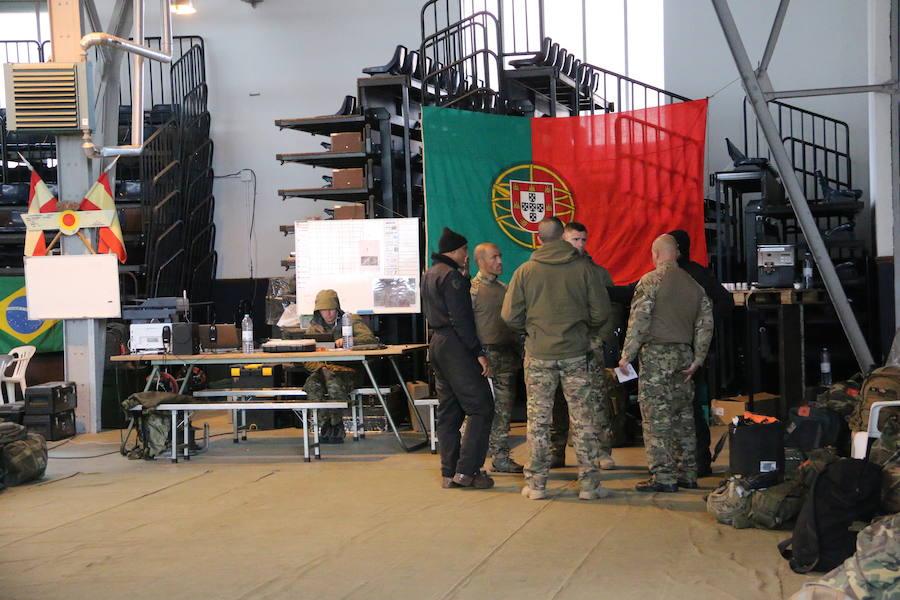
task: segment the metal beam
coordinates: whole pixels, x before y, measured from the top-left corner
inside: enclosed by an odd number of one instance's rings
[[[790,0],[781,0],[778,8],[776,14],[765,49],[762,59],[758,68],[757,74],[762,72],[766,72],[774,52],[782,27]]]
[[[825,285],[861,370],[867,373],[874,364],[874,360],[844,291],[811,212],[799,181],[781,141],[780,136],[757,78],[726,0],[711,0],[742,81],[745,91],[762,129],[781,178],[790,199],[790,203],[824,281]]]
[[[877,92],[892,93],[898,91],[898,86],[897,81],[890,81],[880,84],[818,88],[792,90],[763,92],[764,97],[768,100],[786,98],[835,95]]]
[[[895,88],[891,94],[891,153],[893,238],[894,302],[895,328],[900,326],[900,268],[900,92]],[[896,81],[900,81],[900,28],[900,0],[893,0],[891,5],[890,22],[890,28],[891,36],[890,40],[891,72]]]

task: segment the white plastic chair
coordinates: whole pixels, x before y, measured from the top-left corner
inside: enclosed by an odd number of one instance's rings
[[[17,383],[20,387],[21,391],[24,400],[25,391],[27,387],[25,376],[31,357],[35,354],[36,350],[35,346],[28,345],[14,348],[9,351],[9,355],[12,359],[4,365],[4,367],[0,373],[0,383],[5,384],[6,403],[16,402],[15,387]],[[7,371],[12,367],[12,374],[7,374]]]
[[[875,402],[871,405],[867,431],[859,432],[854,433],[852,438],[851,457],[859,459],[864,459],[868,451],[870,438],[876,439],[881,437],[881,433],[878,429],[878,420],[879,414],[882,408],[892,406],[900,406],[900,401],[880,401]]]

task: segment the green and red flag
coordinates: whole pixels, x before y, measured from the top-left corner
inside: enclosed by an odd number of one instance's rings
[[[656,236],[674,229],[684,229],[692,238],[692,259],[706,265],[704,226],[704,155],[707,101],[700,100],[632,111],[580,117],[528,119],[425,106],[423,117],[427,235],[429,252],[434,252],[444,225],[466,236],[471,247],[482,242],[494,242],[504,254],[504,280],[538,247],[537,225],[544,216],[556,216],[566,223],[577,220],[589,229],[587,252],[610,271],[616,284],[631,283],[653,268],[649,247]]]

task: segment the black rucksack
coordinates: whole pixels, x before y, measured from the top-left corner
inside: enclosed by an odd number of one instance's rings
[[[807,452],[813,449],[836,445],[843,432],[847,427],[845,420],[837,413],[829,409],[816,406],[799,406],[791,409],[790,415],[784,442],[784,446],[798,448]]]
[[[807,573],[811,571],[826,572],[836,567],[854,553],[857,533],[849,528],[856,521],[868,522],[878,511],[880,502],[881,468],[876,464],[859,459],[842,458],[826,466],[824,470],[816,476],[795,524],[792,537],[777,545],[783,557],[789,560],[791,569],[798,573]]]

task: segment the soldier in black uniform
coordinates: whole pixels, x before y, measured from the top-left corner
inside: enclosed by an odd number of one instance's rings
[[[438,244],[439,253],[432,254],[433,266],[424,275],[422,283],[422,303],[425,316],[433,332],[430,343],[430,360],[435,373],[436,389],[439,398],[437,432],[441,455],[442,488],[460,487],[491,488],[495,482],[481,470],[486,457],[494,411],[492,395],[486,378],[490,376],[490,367],[477,337],[471,301],[469,280],[460,272],[468,263],[467,239],[445,227]],[[460,428],[468,416],[464,436],[460,436]]]

